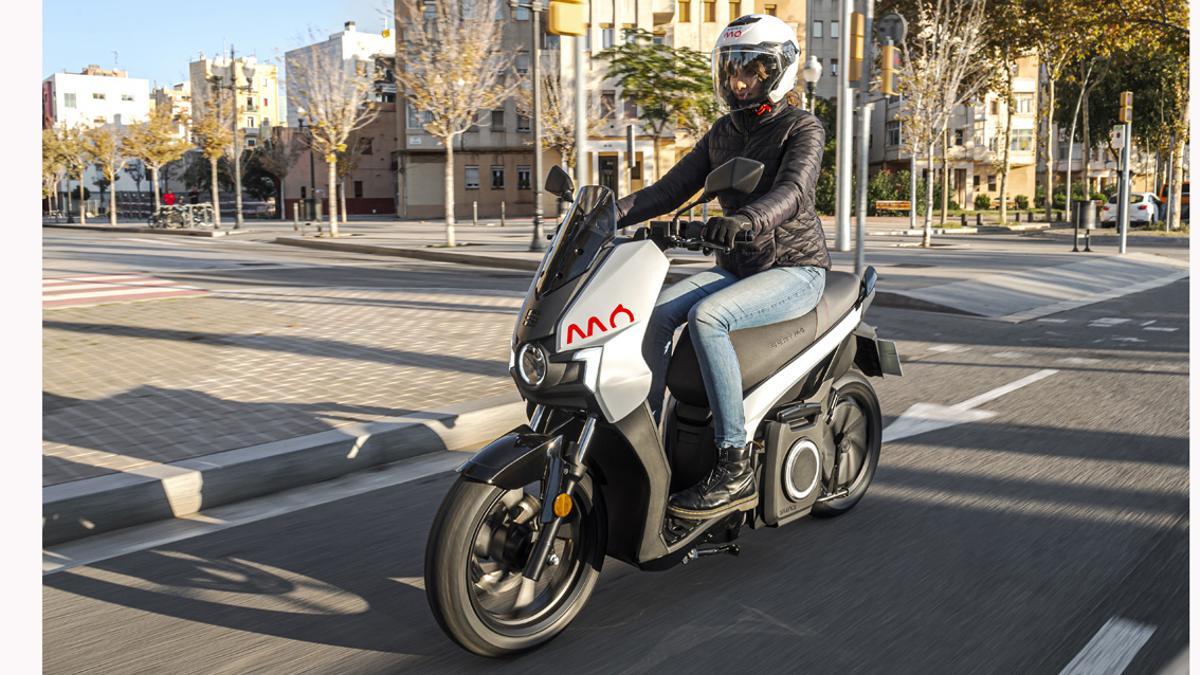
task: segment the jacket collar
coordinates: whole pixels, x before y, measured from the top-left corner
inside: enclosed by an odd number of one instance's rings
[[[731,121],[737,131],[741,133],[750,132],[780,117],[781,113],[790,106],[785,99],[765,110],[763,108],[738,110],[730,113]]]

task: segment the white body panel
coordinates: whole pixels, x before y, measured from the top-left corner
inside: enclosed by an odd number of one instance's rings
[[[614,422],[626,416],[645,401],[649,393],[651,373],[642,356],[641,348],[646,328],[669,266],[669,261],[652,241],[644,240],[620,244],[613,249],[559,321],[556,331],[556,348],[558,352],[581,349],[575,359],[587,362],[585,380],[594,392],[607,421]]]

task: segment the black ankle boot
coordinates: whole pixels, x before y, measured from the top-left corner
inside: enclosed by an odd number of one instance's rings
[[[677,517],[692,520],[703,520],[737,510],[748,510],[757,505],[756,484],[752,461],[753,449],[751,445],[740,447],[723,447],[719,449],[716,465],[710,474],[698,484],[674,494],[669,499],[668,512]]]

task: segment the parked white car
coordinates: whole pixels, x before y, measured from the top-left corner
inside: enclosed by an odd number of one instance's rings
[[[1153,193],[1144,192],[1130,194],[1129,219],[1130,224],[1139,223],[1151,224],[1159,221],[1162,210],[1162,204]],[[1111,223],[1115,225],[1118,214],[1118,198],[1115,194],[1101,207],[1100,220],[1101,224]]]

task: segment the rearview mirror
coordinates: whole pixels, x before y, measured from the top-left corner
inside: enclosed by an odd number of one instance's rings
[[[545,189],[549,192],[568,202],[573,202],[573,197],[574,187],[573,182],[569,175],[559,165],[554,165],[550,170],[545,183]]]
[[[719,193],[731,190],[742,193],[750,193],[757,187],[764,168],[763,163],[742,157],[736,157],[726,162],[715,169],[707,176],[705,183],[705,194],[714,196]]]

